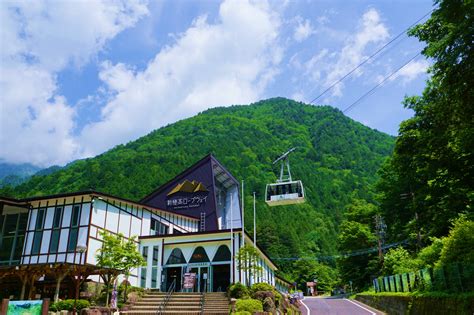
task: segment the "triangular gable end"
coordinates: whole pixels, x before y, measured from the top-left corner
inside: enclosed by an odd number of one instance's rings
[[[203,227],[205,231],[213,231],[227,228],[231,222],[228,211],[226,215],[222,210],[223,204],[216,201],[216,191],[222,191],[222,189],[232,189],[235,195],[233,199],[234,223],[234,228],[241,227],[240,222],[240,198],[238,194],[238,182],[212,155],[208,155],[169,181],[141,200],[141,202],[150,206],[176,213],[191,216],[200,219],[205,217],[205,224],[200,226],[200,231]]]

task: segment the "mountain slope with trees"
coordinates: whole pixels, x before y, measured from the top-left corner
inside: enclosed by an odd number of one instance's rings
[[[274,98],[246,106],[235,106],[211,109],[192,117],[159,129],[135,141],[117,147],[93,158],[76,161],[66,168],[45,176],[35,176],[29,181],[14,188],[4,188],[0,194],[21,197],[93,189],[136,200],[140,199],[207,154],[211,152],[239,179],[245,179],[246,229],[252,230],[252,191],[257,193],[258,243],[273,257],[294,257],[335,254],[338,225],[342,219],[346,207],[354,199],[374,200],[372,188],[377,179],[377,171],[392,150],[394,142],[393,137],[369,128],[343,115],[339,110],[326,106],[312,106],[282,98]],[[303,181],[308,200],[306,204],[270,208],[262,201],[266,183],[275,182],[278,168],[271,165],[274,159],[291,147],[298,148],[290,157],[293,176]]]
[[[349,207],[344,222],[340,225],[339,246],[340,251],[355,251],[377,243],[374,225],[373,216],[377,214],[384,218],[386,223],[385,239],[388,243],[404,241],[402,246],[390,250],[382,257],[377,257],[377,253],[367,254],[362,260],[358,257],[345,257],[339,260],[342,283],[357,279],[355,285],[360,288],[367,286],[372,276],[401,273],[429,267],[447,268],[462,265],[466,279],[470,277],[471,281],[464,284],[464,290],[472,289],[472,275],[466,270],[474,270],[474,89],[474,54],[473,50],[474,26],[474,5],[472,1],[452,0],[436,1],[432,15],[426,22],[411,29],[408,33],[427,44],[421,53],[435,62],[430,69],[431,76],[421,96],[405,97],[404,105],[414,111],[413,117],[401,123],[393,154],[379,171],[380,179],[376,186],[378,205],[360,202]],[[361,278],[360,270],[370,271]],[[457,273],[460,284],[463,273]],[[357,236],[357,242],[350,242]]]

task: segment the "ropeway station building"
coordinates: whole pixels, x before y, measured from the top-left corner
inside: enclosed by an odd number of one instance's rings
[[[230,284],[237,282],[246,283],[247,275],[239,270],[235,255],[244,244],[253,244],[252,239],[242,231],[242,208],[238,182],[213,155],[208,155],[138,202],[95,191],[78,192],[21,199],[0,198],[0,296],[20,298],[35,297],[72,297],[76,280],[86,276],[88,281],[100,282],[101,269],[96,266],[96,253],[102,247],[101,230],[116,234],[120,233],[129,238],[138,235],[137,246],[147,262],[146,266],[133,270],[129,278],[130,285],[167,290],[174,281],[177,292],[183,289],[184,274],[188,272],[197,274],[193,291],[225,291]],[[258,263],[263,271],[251,276],[250,282],[267,282],[286,292],[289,284],[275,275],[277,267],[265,253],[257,247],[259,255]]]

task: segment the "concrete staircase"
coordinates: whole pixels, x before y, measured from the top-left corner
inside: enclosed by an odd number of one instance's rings
[[[212,315],[228,315],[230,306],[228,298],[226,297],[225,293],[219,292],[213,293],[209,292],[204,294],[204,301],[203,314]]]
[[[201,303],[202,293],[184,293],[174,292],[170,298],[163,313],[167,315],[201,315]],[[151,291],[145,295],[127,311],[121,312],[121,314],[130,315],[157,315],[159,307],[165,298],[166,294],[161,292]]]

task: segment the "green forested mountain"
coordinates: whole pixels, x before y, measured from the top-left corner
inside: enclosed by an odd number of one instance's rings
[[[211,109],[192,117],[159,129],[135,141],[119,146],[96,157],[77,161],[65,168],[45,176],[35,176],[27,182],[14,188],[4,188],[0,194],[21,197],[93,189],[132,199],[138,200],[207,154],[211,152],[239,179],[245,179],[247,229],[251,231],[252,209],[252,192],[256,191],[258,199],[258,242],[273,257],[289,257],[328,254],[335,253],[337,227],[343,216],[345,207],[355,199],[373,200],[372,186],[377,180],[376,172],[392,150],[394,138],[349,119],[338,110],[327,106],[312,106],[281,98],[274,98],[246,106],[237,106]],[[266,182],[275,182],[277,170],[271,162],[290,147],[298,148],[290,157],[293,176],[304,183],[308,202],[302,205],[270,208],[262,201]]]
[[[35,166],[27,163],[21,164],[15,164],[0,162],[0,187],[7,185],[16,185],[27,180],[31,176],[42,169]]]

